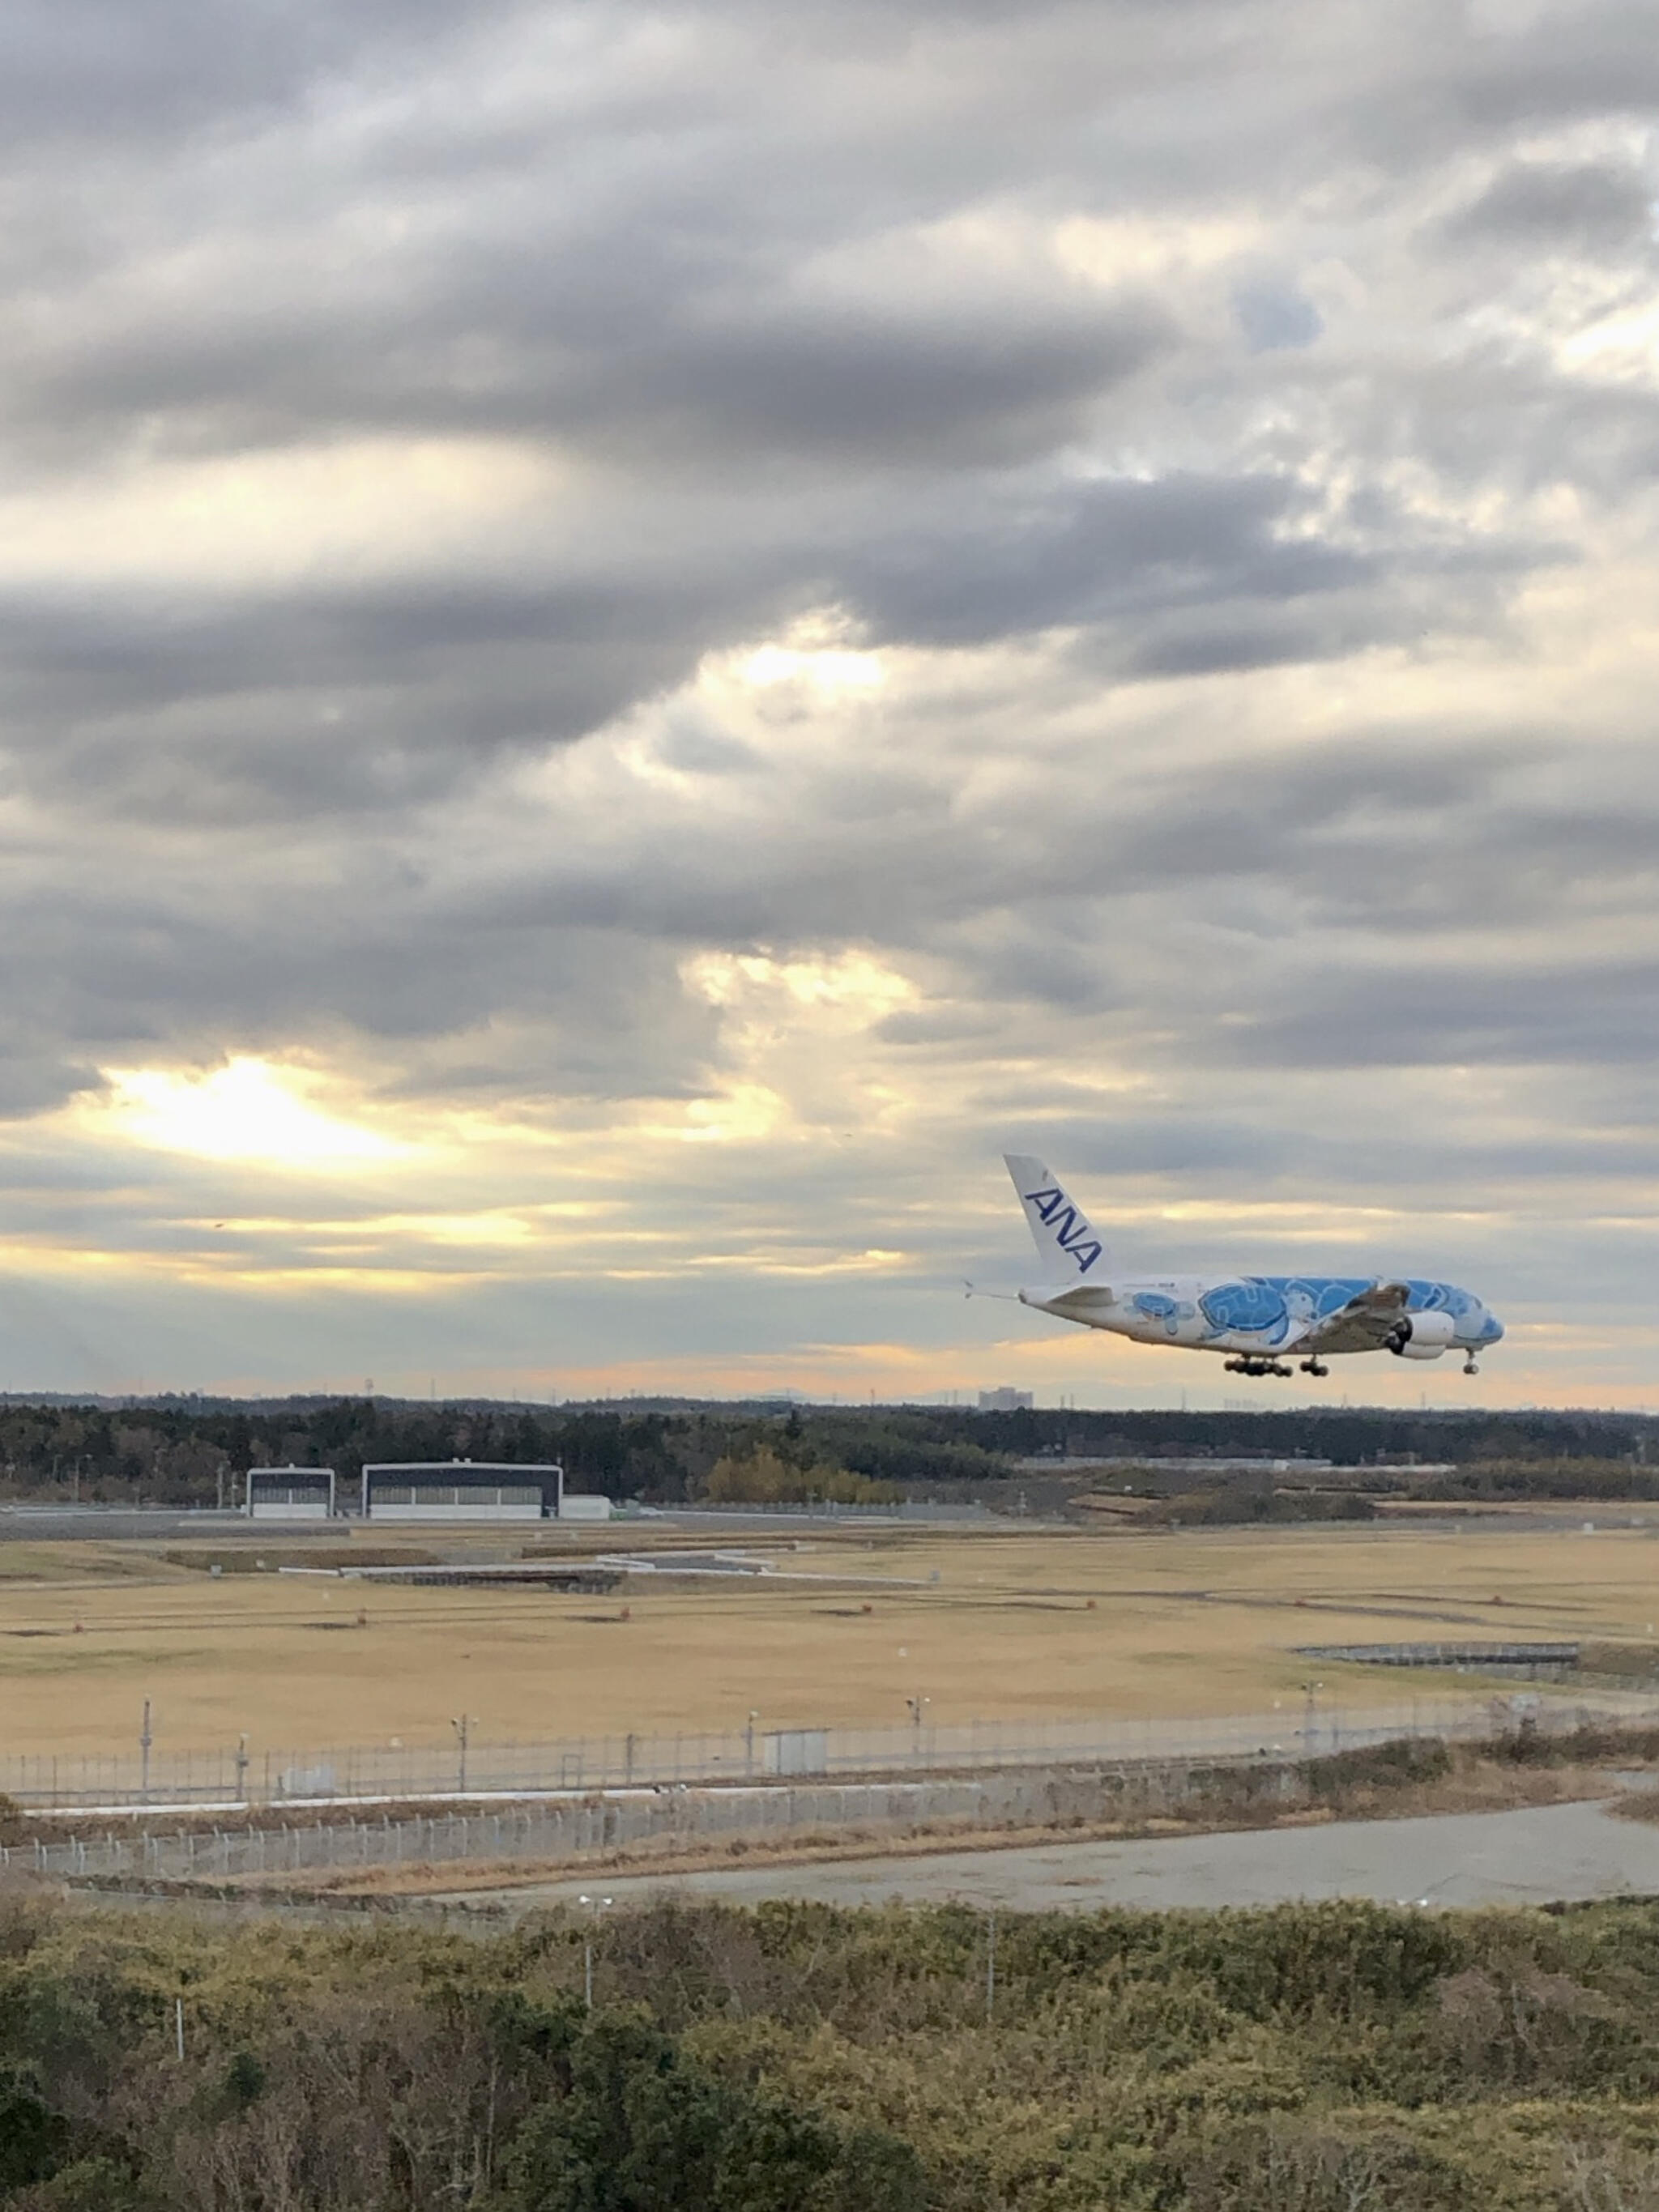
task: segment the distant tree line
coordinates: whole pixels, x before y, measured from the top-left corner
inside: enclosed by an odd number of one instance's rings
[[[1419,1411],[1377,1407],[1270,1409],[1257,1413],[1028,1409],[1012,1413],[954,1415],[977,1443],[993,1451],[1024,1455],[1053,1453],[1075,1456],[1238,1455],[1318,1456],[1347,1466],[1382,1459],[1464,1462],[1496,1459],[1626,1459],[1645,1450],[1659,1466],[1659,1420],[1640,1415],[1580,1411]]]
[[[565,1406],[433,1403],[364,1397],[255,1403],[168,1400],[120,1405],[0,1401],[0,1494],[46,1499],[187,1504],[228,1503],[250,1467],[330,1464],[349,1486],[367,1461],[464,1458],[563,1463],[573,1487],[656,1503],[680,1503],[751,1480],[732,1469],[771,1454],[750,1495],[810,1496],[972,1495],[1017,1476],[1021,1460],[1126,1456],[1151,1464],[1171,1455],[1325,1457],[1344,1466],[1450,1462],[1456,1476],[1434,1479],[1445,1496],[1659,1498],[1659,1424],[1620,1415],[1525,1413],[1413,1414],[1386,1410],[1223,1413],[1043,1411],[980,1414],[963,1408],[705,1406]]]
[[[196,1504],[232,1502],[248,1468],[287,1464],[333,1466],[345,1486],[356,1482],[365,1462],[452,1459],[562,1464],[573,1488],[668,1504],[703,1497],[890,1498],[898,1483],[981,1483],[1006,1475],[1012,1463],[979,1443],[940,1434],[930,1417],[876,1413],[780,1414],[723,1407],[680,1412],[420,1404],[364,1397],[272,1407],[138,1404],[123,1408],[10,1403],[0,1405],[0,1483],[7,1495],[69,1501]]]

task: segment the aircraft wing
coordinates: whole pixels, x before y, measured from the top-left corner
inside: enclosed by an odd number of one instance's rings
[[[1298,1352],[1357,1352],[1382,1348],[1392,1337],[1406,1311],[1411,1292],[1405,1283],[1384,1281],[1369,1286],[1334,1312],[1320,1320],[1296,1343]]]

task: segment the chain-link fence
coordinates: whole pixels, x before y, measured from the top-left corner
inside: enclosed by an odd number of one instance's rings
[[[300,1808],[249,1808],[243,1816],[167,1829],[146,1820],[121,1820],[60,1841],[39,1840],[0,1850],[0,1863],[67,1877],[132,1884],[299,1880],[454,1862],[578,1863],[585,1857],[629,1850],[643,1856],[705,1849],[740,1835],[753,1844],[810,1834],[826,1838],[947,1825],[980,1830],[1167,1814],[1222,1790],[1231,1810],[1306,1797],[1305,1758],[1412,1735],[1477,1739],[1518,1719],[1550,1735],[1589,1726],[1659,1725],[1659,1707],[1605,1701],[1579,1704],[1484,1700],[1304,1716],[1298,1726],[1254,1744],[1247,1720],[1187,1724],[1177,1749],[1165,1729],[1151,1753],[1118,1745],[986,1771],[838,1782],[823,1776],[725,1783],[654,1783],[502,1803],[475,1797],[438,1811],[307,1818]]]
[[[349,1800],[388,1802],[586,1793],[650,1786],[1007,1769],[1080,1759],[1119,1762],[1313,1754],[1401,1736],[1478,1737],[1525,1715],[1548,1728],[1588,1723],[1659,1724],[1659,1703],[1633,1693],[1606,1692],[1591,1700],[1468,1693],[1346,1711],[1319,1698],[1297,1699],[1269,1712],[1205,1718],[993,1720],[935,1724],[920,1699],[908,1724],[879,1728],[807,1728],[678,1735],[636,1735],[543,1742],[491,1742],[455,1723],[446,1742],[290,1751],[246,1747],[168,1754],[155,1747],[136,1757],[14,1756],[0,1760],[0,1790],[27,1809],[299,1807]]]
[[[871,1784],[762,1784],[711,1789],[657,1789],[404,1818],[360,1819],[319,1824],[274,1823],[268,1811],[243,1824],[167,1833],[132,1827],[0,1849],[0,1863],[46,1874],[135,1883],[293,1877],[467,1860],[566,1862],[642,1844],[684,1847],[737,1836],[757,1839],[810,1831],[835,1832],[946,1821],[982,1826],[991,1818],[1040,1819],[1042,1793],[1034,1774]]]

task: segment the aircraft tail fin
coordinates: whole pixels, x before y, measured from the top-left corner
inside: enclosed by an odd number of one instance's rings
[[[1084,1214],[1042,1161],[1031,1156],[1005,1155],[1005,1161],[1019,1197],[1039,1255],[1052,1280],[1087,1278],[1097,1265],[1104,1274],[1103,1245]]]

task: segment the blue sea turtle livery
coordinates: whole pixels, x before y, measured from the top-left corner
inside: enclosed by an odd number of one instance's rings
[[[1372,1277],[1248,1276],[1213,1285],[1200,1293],[1197,1306],[1214,1334],[1246,1334],[1259,1337],[1265,1346],[1276,1346],[1301,1330],[1297,1324],[1328,1319],[1376,1284]],[[1408,1295],[1407,1314],[1444,1312],[1457,1322],[1479,1321],[1466,1340],[1485,1343],[1501,1338],[1503,1328],[1472,1293],[1452,1284],[1419,1279],[1404,1279]],[[1158,1311],[1174,1311],[1179,1302],[1167,1294],[1156,1294]],[[1143,1310],[1154,1311],[1146,1293],[1139,1293],[1133,1303]],[[1465,1331],[1458,1328],[1457,1341],[1465,1341]]]
[[[1294,1352],[1308,1373],[1324,1374],[1327,1357],[1384,1351],[1410,1360],[1432,1360],[1450,1351],[1462,1355],[1466,1372],[1476,1372],[1476,1355],[1503,1339],[1504,1325],[1474,1293],[1445,1280],[1394,1274],[1242,1274],[1220,1277],[1122,1275],[1113,1267],[1100,1233],[1041,1160],[1012,1154],[1007,1162],[1046,1273],[1043,1283],[1019,1293],[1021,1301],[1065,1320],[1148,1342],[1228,1354],[1230,1365],[1252,1374],[1291,1372],[1284,1360]]]

